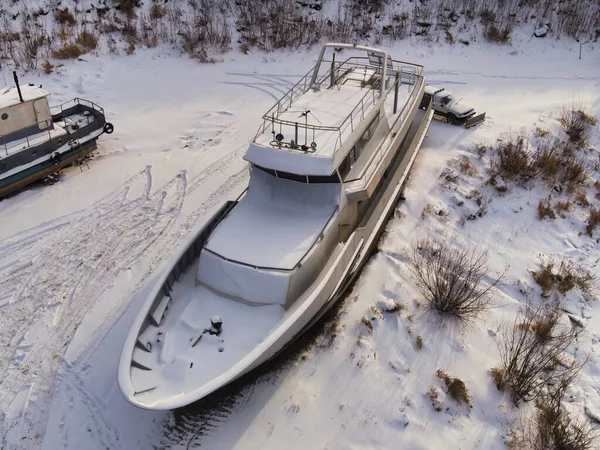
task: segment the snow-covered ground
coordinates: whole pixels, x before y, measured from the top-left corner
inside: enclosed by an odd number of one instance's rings
[[[593,114],[600,117],[600,52],[595,44],[585,44],[583,59],[578,59],[579,44],[568,40],[552,41],[516,35],[511,46],[479,44],[466,47],[403,41],[390,48],[394,57],[425,65],[427,82],[447,88],[466,103],[488,113],[486,123],[469,130],[438,122],[432,123],[401,202],[376,253],[339,310],[332,342],[331,328],[278,371],[265,374],[246,387],[220,417],[195,416],[192,408],[182,414],[143,411],[128,404],[119,393],[115,374],[125,335],[158,272],[186,239],[224,200],[238,195],[248,178],[243,153],[261,122],[261,114],[315,63],[317,50],[246,55],[228,52],[218,64],[202,65],[161,48],[137,51],[130,57],[91,56],[67,63],[51,75],[27,74],[22,81],[41,84],[52,93],[51,105],[79,96],[103,105],[116,132],[99,140],[99,150],[86,169],[67,169],[57,185],[32,187],[0,203],[0,446],[4,448],[86,449],[183,448],[197,444],[210,449],[503,448],[503,433],[527,406],[518,409],[494,386],[488,370],[500,361],[494,337],[498,325],[513,319],[524,286],[535,286],[530,271],[539,267],[538,254],[577,260],[598,275],[598,244],[584,233],[587,208],[577,206],[566,218],[540,222],[536,216],[539,199],[556,194],[540,182],[529,189],[512,186],[503,196],[484,184],[486,162],[475,152],[475,143],[493,143],[502,131],[538,125],[560,133],[554,112],[574,98],[584,100]],[[490,277],[509,267],[494,299],[495,307],[469,327],[461,328],[424,311],[404,254],[414,238],[428,236],[444,238],[460,247],[476,242],[490,250]],[[568,297],[569,309],[588,320],[577,350],[592,356],[572,391],[574,410],[600,409],[599,368],[600,311],[597,302],[583,303],[576,292]],[[472,408],[457,404],[444,393],[437,368],[463,379],[472,395]],[[475,176],[460,175],[456,183],[440,182],[441,171],[465,155],[477,169]],[[479,209],[471,190],[481,191],[488,213],[474,221],[460,220]],[[380,314],[373,306],[396,299],[404,306],[400,314]],[[438,389],[443,412],[435,412],[427,393],[432,386]],[[595,127],[589,158],[598,158],[600,134]],[[589,186],[588,200],[600,207],[596,188]],[[372,334],[361,321],[364,316],[374,325]],[[423,349],[416,348],[416,336],[422,336]]]

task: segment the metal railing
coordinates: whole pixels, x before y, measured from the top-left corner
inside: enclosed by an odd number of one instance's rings
[[[99,112],[104,116],[104,112],[103,108],[93,102],[79,98],[75,98],[60,105],[57,105],[50,108],[52,119],[36,123],[41,131],[33,134],[28,134],[24,131],[36,124],[31,124],[27,126],[11,132],[11,134],[16,134],[20,132],[25,132],[24,137],[8,141],[6,140],[6,136],[1,136],[1,143],[4,150],[5,156],[16,153],[29,148],[33,145],[31,141],[39,139],[43,135],[47,134],[48,140],[52,140],[52,125],[55,121],[55,117],[64,113],[64,111],[79,105],[83,105]],[[92,121],[89,116],[86,116],[87,121],[86,126]],[[9,149],[15,151],[9,152]],[[59,120],[65,119],[61,117]]]
[[[336,65],[333,61],[323,61],[327,63],[332,63],[334,72],[332,77],[331,68],[317,81],[317,86],[309,86],[314,71],[314,67],[302,78],[271,108],[263,116],[263,122],[254,138],[255,142],[271,125],[273,133],[277,127],[280,134],[284,127],[293,129],[297,148],[307,151],[298,145],[298,135],[301,131],[306,139],[310,131],[314,142],[315,131],[337,132],[333,155],[342,147],[344,134],[349,130],[353,132],[357,124],[365,117],[365,113],[380,100],[379,91],[370,87],[365,81],[364,85],[368,90],[361,99],[345,118],[340,125],[336,126],[317,125],[281,119],[280,115],[288,110],[296,99],[313,88],[318,88],[332,79],[336,82],[352,69],[362,68],[375,70],[376,79],[381,84],[381,66],[368,63],[368,57],[352,57]],[[386,86],[384,98],[399,84],[408,84],[414,86],[423,74],[423,67],[419,65],[408,63],[402,61],[392,60],[392,67],[388,69],[388,78],[398,75],[395,81]]]
[[[417,96],[424,82],[424,78],[422,76],[416,75],[416,80],[412,85],[408,101],[407,100],[391,128],[392,130],[400,121],[400,126],[401,128],[407,117],[417,100]],[[383,141],[374,153],[370,156],[369,160],[365,165],[358,176],[348,180],[344,180],[344,183],[349,183],[357,181],[363,178],[366,172],[371,166],[375,160],[380,161],[383,157]]]

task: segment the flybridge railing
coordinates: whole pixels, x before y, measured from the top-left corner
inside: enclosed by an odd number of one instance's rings
[[[24,132],[24,137],[7,141],[5,136],[0,136],[1,147],[4,151],[5,157],[12,153],[16,153],[29,148],[33,145],[32,141],[39,143],[38,139],[44,135],[48,135],[48,140],[52,140],[51,130],[53,122],[57,120],[62,120],[63,118],[58,119],[57,116],[62,115],[64,111],[79,105],[84,105],[97,111],[104,115],[104,109],[93,102],[79,98],[75,98],[60,105],[57,105],[50,108],[52,119],[47,120],[32,124],[10,133],[11,134],[16,134]],[[33,134],[28,134],[24,131],[34,125],[38,125],[40,131]],[[94,117],[86,116],[86,126],[95,119]]]
[[[331,68],[321,77],[317,81],[315,86],[310,85],[314,70],[313,68],[295,85],[268,111],[263,116],[263,123],[255,136],[254,141],[264,134],[270,125],[275,141],[271,142],[278,147],[288,147],[292,150],[309,151],[315,151],[314,147],[309,147],[307,142],[303,145],[299,145],[297,137],[301,136],[307,141],[310,130],[313,143],[317,131],[337,132],[333,155],[342,147],[344,135],[349,129],[352,133],[359,121],[365,118],[365,113],[380,100],[379,90],[374,88],[376,83],[369,85],[366,79],[366,69],[375,70],[375,81],[381,83],[381,66],[363,61],[368,61],[368,57],[352,57],[336,65],[335,61],[322,61],[328,63],[332,63],[334,72],[331,72]],[[281,119],[280,115],[288,110],[296,99],[311,89],[318,89],[332,81],[334,85],[352,69],[360,69],[365,68],[365,79],[363,85],[368,90],[365,94],[339,126],[316,125],[308,123],[306,118],[305,123]],[[385,97],[400,84],[407,84],[414,85],[423,74],[423,66],[394,60],[388,70],[388,77],[396,76],[396,80],[389,85],[385,91]],[[282,134],[284,127],[288,130],[292,128],[295,140],[288,143],[278,142],[275,138],[275,132]]]
[[[62,104],[51,107],[50,109],[54,116],[58,114],[62,114],[66,110],[78,105],[82,105],[87,106],[99,112],[104,116],[104,109],[98,105],[93,102],[80,98],[75,98]],[[59,111],[55,113],[53,111]]]
[[[392,130],[396,127],[399,120],[401,127],[410,111],[412,106],[417,99],[417,95],[418,95],[424,82],[424,79],[417,76],[416,81],[413,85],[409,94],[409,99],[405,103],[396,120],[392,126]],[[373,153],[361,171],[360,174],[351,179],[344,180],[344,183],[350,183],[362,180],[366,172],[375,160],[382,160],[384,153],[384,145],[380,145],[376,152]]]

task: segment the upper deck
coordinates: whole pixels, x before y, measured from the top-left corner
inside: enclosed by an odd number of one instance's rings
[[[413,99],[414,85],[423,74],[423,66],[391,59],[387,52],[371,48],[346,44],[326,44],[315,66],[268,111],[263,116],[263,123],[247,153],[246,159],[256,164],[269,168],[297,173],[319,175],[330,175],[335,170],[336,162],[340,161],[360,137],[361,129],[366,127],[379,110],[383,112],[392,126],[393,115],[401,113]],[[342,61],[336,61],[340,48],[352,54]],[[325,58],[327,49],[331,50],[330,60]],[[365,56],[355,55],[360,52]]]

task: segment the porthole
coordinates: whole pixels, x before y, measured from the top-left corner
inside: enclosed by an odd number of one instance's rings
[[[3,120],[7,120],[9,116],[8,113],[3,113],[0,117]]]

